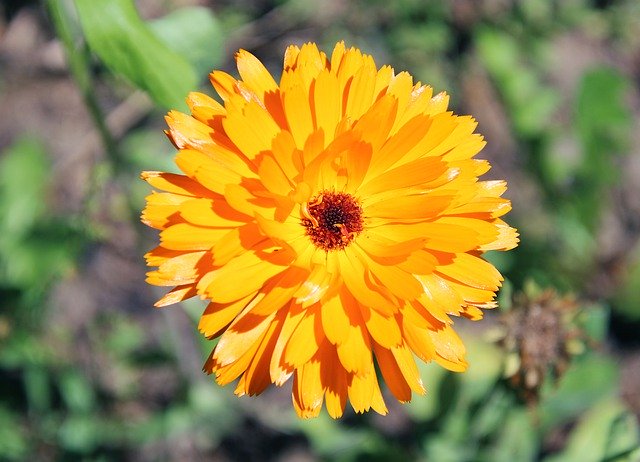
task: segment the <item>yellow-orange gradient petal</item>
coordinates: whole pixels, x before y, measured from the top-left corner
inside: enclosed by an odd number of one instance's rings
[[[335,419],[350,411],[387,413],[381,386],[402,403],[411,400],[413,394],[425,393],[416,360],[435,363],[454,372],[466,370],[465,347],[453,328],[454,316],[480,320],[485,309],[496,307],[495,295],[504,277],[482,255],[489,250],[510,250],[518,244],[518,233],[502,219],[511,207],[504,180],[481,181],[480,177],[491,168],[487,161],[474,158],[486,144],[473,118],[448,111],[449,97],[388,66],[377,67],[373,57],[339,42],[329,55],[311,43],[286,48],[281,76],[275,76],[252,54],[244,49],[235,54],[239,77],[213,70],[209,78],[222,103],[203,93],[193,92],[186,96],[190,115],[171,110],[166,117],[169,137],[178,150],[175,161],[181,173],[143,172],[141,177],[153,187],[140,220],[159,231],[159,245],[145,255],[148,283],[170,289],[155,305],[161,307],[196,296],[208,301],[197,326],[204,337],[218,342],[202,368],[222,385],[238,380],[234,390],[238,396],[259,394],[272,384],[279,386],[292,379],[292,405],[303,419],[318,416],[324,408]]]

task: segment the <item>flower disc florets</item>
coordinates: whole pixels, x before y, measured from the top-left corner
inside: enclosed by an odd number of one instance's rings
[[[316,196],[303,207],[303,217],[302,224],[306,229],[306,233],[310,238],[314,245],[326,251],[344,249],[363,229],[362,209],[357,200],[349,194],[325,191]]]

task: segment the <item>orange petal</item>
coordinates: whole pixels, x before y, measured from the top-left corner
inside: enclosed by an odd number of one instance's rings
[[[202,251],[199,252],[185,253],[169,259],[163,262],[156,271],[149,272],[147,275],[147,282],[151,284],[164,286],[190,284],[196,281],[201,274],[201,265],[206,252]]]
[[[279,87],[269,72],[261,62],[255,56],[248,52],[241,49],[236,54],[236,62],[239,73],[244,83],[263,100],[265,93],[274,91]]]
[[[345,408],[348,395],[347,378],[347,373],[339,362],[334,349],[331,353],[334,357],[322,357],[322,363],[324,375],[323,383],[326,383],[325,399],[327,411],[332,418],[336,419],[342,416]]]
[[[274,349],[270,364],[270,373],[271,381],[277,385],[282,385],[290,376],[294,369],[286,365],[283,359],[284,350],[293,332],[304,316],[305,311],[291,303],[288,307],[283,309],[286,315],[283,326]]]
[[[182,218],[188,222],[194,225],[209,227],[232,228],[238,227],[244,225],[244,220],[226,218],[216,213],[217,204],[215,200],[203,198],[192,199],[180,204],[179,211]]]
[[[338,259],[340,267],[340,273],[346,286],[355,299],[366,306],[374,306],[378,309],[392,313],[397,310],[397,306],[378,291],[376,286],[370,278],[359,258],[353,253],[353,249],[347,247],[345,251],[338,254]]]
[[[501,286],[502,276],[495,267],[481,258],[465,253],[460,253],[455,255],[453,262],[451,264],[438,267],[437,271],[441,274],[467,285],[481,289],[491,291],[495,291]]]
[[[411,400],[411,389],[406,380],[391,351],[374,343],[374,351],[376,359],[385,382],[392,393],[400,402],[407,402]]]
[[[254,252],[246,252],[231,260],[223,266],[210,272],[199,281],[198,292],[213,301],[221,303],[226,303],[234,301],[256,292],[263,286],[268,279],[283,271],[284,267],[276,265],[262,259]]]
[[[429,330],[428,333],[432,340],[436,351],[435,361],[442,366],[449,370],[458,372],[466,370],[468,363],[464,360],[465,352],[465,348],[463,343],[459,337],[450,326],[446,326],[438,330]]]
[[[367,329],[371,336],[377,343],[386,348],[396,347],[402,343],[402,336],[395,316],[386,316],[379,313],[374,309],[361,306],[360,308]]]
[[[426,157],[386,171],[375,178],[371,178],[358,190],[359,194],[366,195],[370,195],[385,191],[410,187],[420,185],[426,185],[442,176],[448,169],[448,165],[439,158],[435,157]]]
[[[290,131],[294,139],[296,145],[299,150],[303,148],[307,139],[314,130],[313,121],[311,111],[309,104],[309,95],[307,94],[298,74],[288,74],[289,78],[282,83],[283,99],[283,103]]]
[[[180,205],[184,202],[190,200],[189,196],[178,195],[171,193],[159,193],[153,192],[145,198],[147,204],[141,215],[141,221],[148,226],[162,230],[183,221],[179,215]]]
[[[276,314],[265,316],[256,316],[252,314],[245,309],[245,313],[238,316],[223,333],[220,338],[217,345],[213,356],[219,368],[235,362],[254,347],[257,349],[260,342],[270,326]]]
[[[199,183],[184,175],[154,171],[146,171],[141,173],[141,179],[145,180],[153,187],[170,193],[198,197],[207,197],[211,196],[211,192],[205,188]]]
[[[452,201],[452,196],[446,195],[422,194],[420,195],[402,195],[371,203],[371,199],[363,201],[364,208],[367,216],[379,218],[396,219],[423,219],[436,216],[450,205]]]
[[[214,118],[222,116],[226,114],[226,109],[214,99],[207,95],[199,92],[190,92],[187,97],[187,103],[194,118],[208,125]]]
[[[175,145],[180,149],[193,148],[197,149],[207,145],[213,144],[212,134],[214,130],[206,124],[201,122],[193,117],[177,111],[170,111],[165,118],[166,122],[169,127],[169,134]]]
[[[284,362],[289,365],[295,368],[299,368],[309,361],[317,352],[320,345],[324,339],[324,333],[322,330],[319,314],[320,307],[317,305],[307,309],[304,316],[293,332],[284,351]]]
[[[331,343],[335,345],[344,343],[348,336],[351,328],[349,318],[345,312],[345,308],[337,295],[322,303],[321,319],[324,332]]]
[[[179,302],[192,297],[196,295],[197,293],[195,288],[195,284],[186,284],[177,286],[166,294],[153,305],[156,307],[162,307]]]
[[[198,329],[205,337],[213,337],[230,324],[251,301],[254,296],[253,294],[233,302],[222,304],[213,302],[208,304],[199,320]]]
[[[253,307],[252,312],[258,315],[265,315],[280,309],[291,300],[293,295],[305,279],[308,273],[306,269],[291,267],[274,277],[264,285],[260,292],[264,294],[264,298]]]
[[[328,70],[324,70],[318,76],[313,87],[313,95],[314,101],[315,117],[317,128],[322,129],[324,133],[331,137],[335,134],[335,129],[341,117],[341,96],[339,92],[338,81],[336,76]]]
[[[273,139],[277,136],[281,129],[268,112],[255,101],[249,101],[244,106],[242,110],[233,110],[229,109],[227,116],[222,122],[225,131],[229,138],[235,145],[248,159],[253,160],[259,153],[270,151]]]
[[[269,368],[269,364],[271,360],[271,355],[275,346],[286,313],[282,312],[276,314],[252,360],[237,386],[235,393],[240,396],[246,394],[250,396],[256,395],[262,392],[270,383]]]
[[[216,242],[229,231],[221,228],[206,228],[192,225],[188,223],[180,223],[163,230],[160,234],[160,239],[162,246],[168,249],[190,251],[211,249]]]

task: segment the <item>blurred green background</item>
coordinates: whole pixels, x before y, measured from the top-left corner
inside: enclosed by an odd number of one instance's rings
[[[371,0],[161,0],[4,0],[0,5],[0,460],[14,461],[209,461],[419,460],[424,461],[638,461],[640,398],[640,101],[640,3],[636,0]],[[141,169],[174,171],[172,146],[162,134],[164,113],[170,108],[185,109],[185,93],[200,88],[213,96],[205,76],[215,67],[235,74],[232,55],[240,46],[254,53],[279,77],[285,46],[314,40],[327,52],[340,39],[373,55],[378,65],[389,64],[450,95],[455,112],[474,115],[489,144],[481,155],[494,165],[487,178],[507,178],[513,209],[506,219],[522,233],[517,250],[488,257],[508,279],[500,296],[501,307],[479,323],[457,321],[468,348],[470,371],[453,375],[432,364],[422,367],[428,394],[404,406],[389,399],[389,416],[347,414],[340,422],[324,416],[311,421],[299,421],[291,407],[289,388],[271,389],[261,398],[234,398],[232,387],[220,388],[199,370],[211,346],[201,339],[194,325],[205,304],[199,300],[160,310],[151,307],[162,292],[145,285],[143,253],[155,245],[156,235],[137,222],[149,187],[137,178]],[[546,345],[557,340],[559,358],[531,364],[519,349],[525,337]],[[561,321],[547,332],[527,320],[541,306]]]

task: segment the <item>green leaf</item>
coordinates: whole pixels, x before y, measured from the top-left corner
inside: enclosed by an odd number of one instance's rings
[[[503,422],[494,447],[490,451],[490,456],[485,459],[494,462],[507,462],[516,461],[523,462],[535,460],[538,449],[537,435],[531,420],[531,414],[524,408],[518,407],[512,409],[508,414]]]
[[[0,254],[3,248],[2,242],[6,240],[11,244],[21,237],[29,233],[34,224],[46,210],[46,206],[43,200],[48,182],[50,163],[42,144],[31,138],[22,138],[15,142],[11,147],[6,150],[0,160],[0,237]]]
[[[445,369],[435,364],[428,364],[421,362],[418,365],[423,383],[427,391],[427,396],[417,396],[404,406],[406,411],[415,421],[422,422],[433,419],[438,413],[440,409],[440,401],[438,398],[441,392],[441,386],[447,373]]]
[[[558,98],[555,92],[543,84],[538,70],[523,58],[530,55],[526,47],[510,34],[489,28],[479,28],[475,38],[479,56],[492,78],[496,81],[497,88],[511,113],[513,123],[517,131],[526,136],[538,135],[548,128],[550,117],[557,106]]]
[[[28,460],[27,456],[29,448],[26,436],[23,432],[21,425],[21,416],[13,413],[9,411],[0,405],[0,460],[13,461]]]
[[[577,320],[577,324],[582,328],[590,341],[594,341],[600,343],[604,343],[606,340],[607,332],[609,325],[609,308],[602,304],[594,304],[583,307]]]
[[[173,50],[186,58],[196,70],[197,75],[203,75],[211,71],[221,60],[223,53],[223,33],[219,23],[209,8],[199,7],[188,7],[179,9],[157,20],[150,22],[150,27],[157,37]]]
[[[488,395],[494,388],[496,383],[500,377],[503,369],[503,356],[500,349],[495,345],[485,341],[471,338],[465,338],[465,343],[467,346],[467,359],[470,366],[465,373],[458,376],[461,386],[461,399],[467,402],[473,403],[486,400]]]
[[[94,392],[86,378],[76,370],[71,369],[62,374],[58,381],[59,390],[63,399],[69,410],[75,413],[87,413],[93,409],[95,405],[95,399]]]
[[[605,189],[619,180],[620,172],[615,158],[628,149],[632,117],[625,101],[625,94],[631,83],[616,70],[602,66],[584,74],[579,86],[575,109],[575,123],[582,146],[582,161],[576,173],[575,187],[573,193],[575,208],[583,222],[592,230],[598,225],[601,211],[607,205]]]
[[[195,70],[187,60],[171,49],[153,33],[140,18],[131,0],[76,0],[76,6],[83,31],[92,51],[96,53],[110,70],[125,77],[137,87],[148,92],[155,102],[167,108],[176,108],[183,109],[185,105],[184,100],[188,92],[194,89],[198,83]]]
[[[50,381],[47,371],[43,368],[31,366],[25,369],[24,378],[25,394],[31,410],[35,412],[42,413],[50,409],[51,405],[50,386]]]
[[[636,320],[640,319],[640,290],[637,289],[640,287],[640,245],[636,245],[636,248],[632,251],[632,255],[629,259],[629,266],[627,271],[622,276],[623,280],[621,286],[615,295],[613,307],[618,311],[631,318]]]
[[[100,422],[93,415],[83,415],[71,414],[65,420],[58,431],[58,437],[62,446],[66,449],[74,452],[87,453],[93,450],[104,439],[104,435],[100,426]]]
[[[615,393],[617,386],[619,372],[616,364],[612,359],[589,352],[575,361],[560,380],[557,388],[549,389],[543,389],[543,397],[540,407],[540,418],[542,428],[546,429],[570,420],[586,410],[591,404]]]
[[[561,453],[547,458],[544,462],[574,462],[627,461],[637,460],[640,441],[637,424],[634,418],[617,399],[606,399],[593,406],[581,419],[579,423],[570,436],[565,450]]]
[[[586,143],[595,141],[599,137],[615,137],[625,136],[625,132],[631,125],[631,114],[625,102],[625,92],[630,86],[628,81],[617,70],[606,67],[600,67],[585,73],[580,83],[577,100],[575,120],[580,136]],[[623,141],[618,137],[616,141]]]

